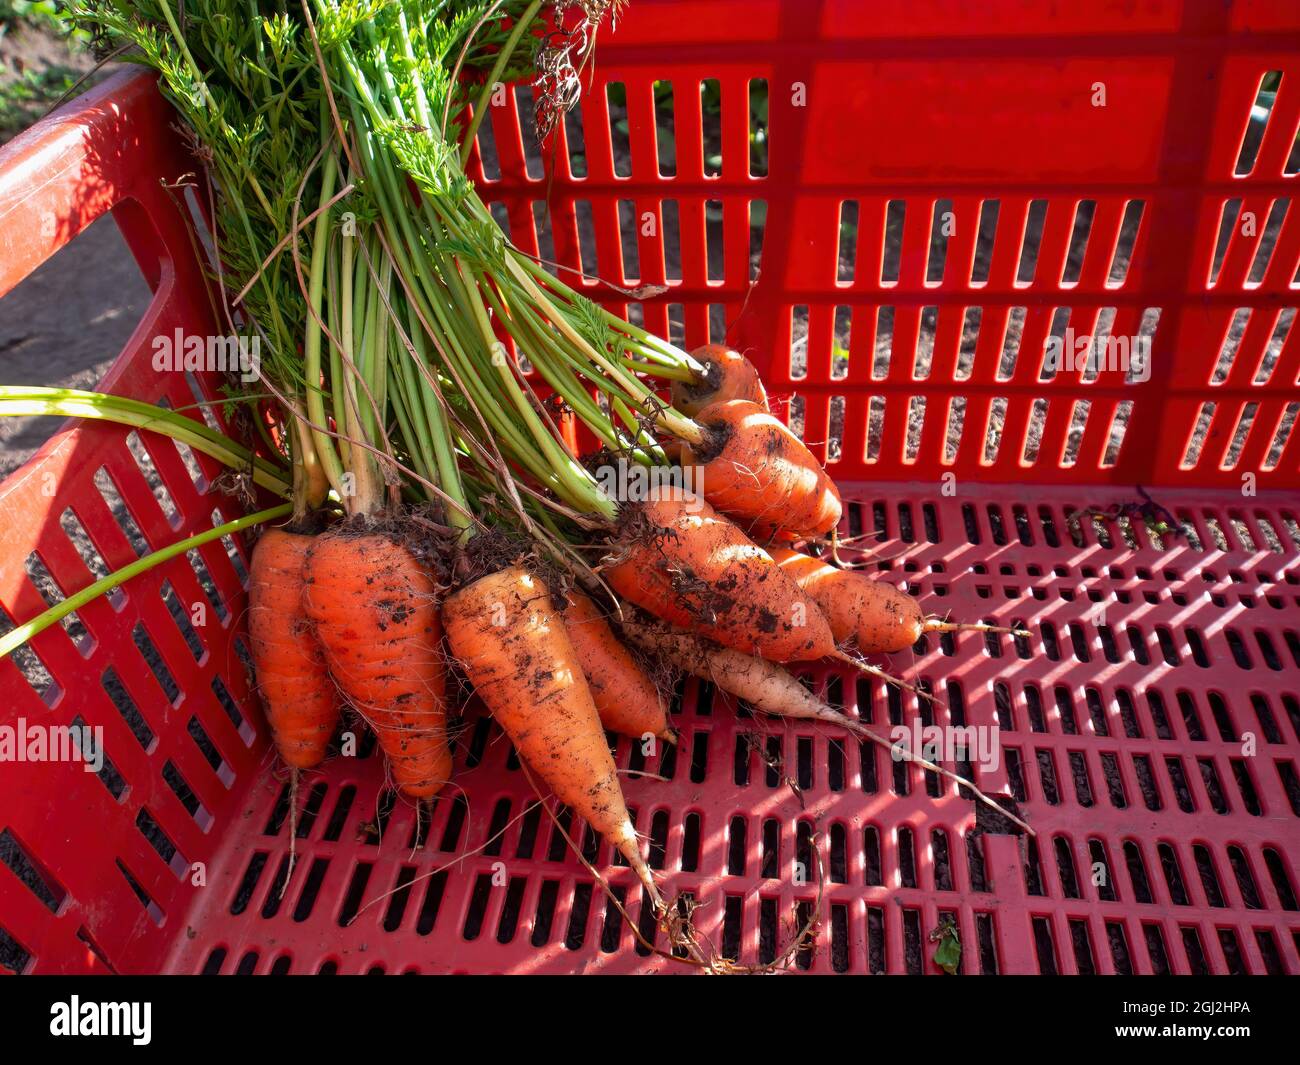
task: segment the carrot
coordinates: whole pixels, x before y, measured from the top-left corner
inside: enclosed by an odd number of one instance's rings
[[[319,536],[306,557],[304,604],[324,649],[330,672],[344,695],[375,731],[400,793],[419,800],[436,794],[451,776],[452,760],[446,732],[445,675],[435,581],[406,549],[384,534],[341,531]]]
[[[855,571],[839,569],[823,561],[785,547],[772,547],[769,551],[775,560],[824,611],[838,643],[853,642],[861,653],[891,653],[912,646],[926,630],[926,619],[920,604],[904,591]]]
[[[904,591],[855,571],[840,569],[824,561],[784,547],[771,547],[770,553],[781,569],[794,578],[801,588],[816,601],[829,621],[837,643],[853,645],[861,654],[892,653],[911,647],[924,633],[966,630],[1009,633],[1028,638],[1025,630],[975,623],[952,622],[926,615],[916,599]]]
[[[578,420],[573,411],[569,409],[561,413],[558,424],[564,446],[569,455],[575,459],[579,458],[578,425]]]
[[[808,449],[782,422],[759,405],[741,399],[711,405],[697,415],[696,420],[707,432],[703,445],[683,448],[682,464],[699,463],[699,483],[707,500],[746,529],[779,530],[805,537],[819,536],[830,532],[840,521],[843,506],[837,488]]]
[[[692,417],[715,402],[737,399],[747,400],[767,409],[767,398],[760,374],[750,361],[738,352],[717,344],[706,344],[691,352],[692,357],[704,366],[705,371],[702,380],[687,382],[673,380],[671,390],[672,405],[679,411]]]
[[[562,616],[565,627],[585,676],[603,727],[616,733],[638,739],[650,734],[675,744],[678,735],[669,724],[666,709],[658,689],[615,635],[600,608],[587,596],[575,589],[568,593],[568,604]]]
[[[543,404],[558,432],[560,441],[569,456],[579,460],[578,419],[572,408],[557,394],[553,394]]]
[[[514,566],[485,575],[447,598],[442,612],[449,647],[482,699],[528,766],[548,784],[559,800],[580,815],[628,861],[658,906],[659,897],[630,819],[602,725],[573,643],[556,613],[546,584],[526,569]]]
[[[340,718],[340,707],[336,691],[325,666],[322,650],[311,630],[302,605],[304,559],[315,538],[272,528],[264,531],[255,548],[251,565],[249,623],[251,650],[258,684],[278,755],[288,765],[296,769],[314,768],[324,760],[326,749]]]
[[[837,726],[889,749],[895,757],[914,762],[967,788],[980,800],[1034,835],[1032,827],[996,803],[970,781],[938,764],[897,746],[886,737],[820,700],[780,665],[712,644],[690,633],[675,631],[663,626],[628,620],[622,627],[627,636],[648,652],[662,657],[684,671],[710,682],[762,713],[774,716],[814,720]]]
[[[829,624],[815,603],[775,563],[772,558],[706,502],[678,487],[664,486],[625,519],[625,539],[608,564],[607,580],[619,595],[671,623],[695,631],[729,647],[778,661],[809,660],[837,654]]]
[[[714,644],[693,634],[664,626],[629,620],[624,623],[624,632],[636,643],[648,651],[663,658],[678,668],[709,681],[764,713],[821,720],[846,727],[855,727],[856,722],[818,700],[798,680],[779,664]]]

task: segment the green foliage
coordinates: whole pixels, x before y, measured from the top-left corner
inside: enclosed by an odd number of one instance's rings
[[[81,72],[64,62],[13,70],[0,62],[0,142],[6,141],[41,117],[77,84]],[[8,36],[19,37],[29,32],[62,38],[70,52],[75,53],[88,44],[89,35],[69,21],[62,6],[54,0],[0,0],[0,41]]]
[[[78,38],[83,41],[88,39],[84,32],[78,31],[70,21],[62,4],[54,0],[0,0],[0,35],[24,25],[41,29],[56,36]]]
[[[593,301],[583,296],[579,296],[573,300],[573,319],[575,328],[598,350],[611,352],[616,356],[622,356],[626,348],[626,338],[612,328],[602,309]]]
[[[241,312],[265,334],[264,361],[274,380],[293,385],[298,367],[297,346],[307,317],[293,254],[278,255],[263,271],[261,263],[291,229],[294,216],[307,216],[319,193],[320,167],[312,165],[328,131],[322,128],[322,94],[315,58],[299,17],[283,12],[251,14],[257,8],[235,0],[185,0],[183,29],[169,0],[70,0],[71,16],[94,33],[98,44],[107,49],[132,46],[124,58],[159,71],[160,86],[189,126],[197,152],[215,186],[214,201],[223,278],[232,292],[256,275],[259,279],[242,302]],[[293,247],[301,260],[310,256],[310,238],[304,233]]]
[[[930,934],[930,940],[937,943],[933,957],[934,962],[949,975],[956,975],[959,971],[962,949],[956,926],[951,920],[946,920]]]

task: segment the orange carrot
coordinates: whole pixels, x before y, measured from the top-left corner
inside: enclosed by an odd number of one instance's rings
[[[320,765],[341,714],[336,691],[326,669],[320,645],[311,631],[302,606],[304,558],[315,538],[278,529],[266,529],[256,546],[251,564],[249,623],[251,651],[258,685],[279,757],[296,770]]]
[[[747,400],[767,409],[767,399],[760,375],[751,362],[738,352],[717,344],[706,344],[691,352],[692,357],[704,366],[705,374],[701,380],[690,382],[673,381],[671,389],[672,406],[681,412],[692,417],[713,403],[735,399]]]
[[[838,569],[823,561],[785,547],[771,547],[770,552],[782,570],[789,574],[819,605],[828,619],[837,643],[853,642],[861,653],[891,653],[912,646],[925,630],[925,615],[918,602],[904,591],[855,571]]]
[[[774,529],[807,537],[825,535],[838,524],[843,509],[839,492],[820,464],[789,428],[759,405],[741,399],[711,405],[697,415],[695,420],[706,429],[706,441],[697,448],[683,447],[682,465],[699,464],[698,483],[708,501],[744,528]]]
[[[600,719],[578,657],[544,582],[522,567],[515,566],[482,577],[450,596],[442,607],[449,648],[524,761],[548,784],[559,800],[580,815],[630,863],[657,904],[658,895],[632,826]]]
[[[680,488],[664,486],[627,521],[628,540],[618,548],[606,574],[610,584],[622,596],[664,620],[699,633],[735,649],[778,661],[810,660],[837,654],[829,624],[817,606],[775,562],[734,524],[717,513],[708,503]]]
[[[616,637],[600,608],[587,595],[573,589],[567,596],[569,601],[562,615],[564,624],[585,676],[603,726],[616,733],[638,739],[650,734],[675,744],[677,735],[668,722],[667,711],[659,691],[628,650]]]
[[[837,643],[852,645],[862,654],[891,653],[911,647],[924,633],[966,630],[1009,633],[1026,638],[1030,634],[1022,630],[978,623],[960,623],[926,616],[916,599],[904,591],[855,571],[837,568],[824,561],[784,547],[771,547],[770,553],[781,569],[793,577],[802,589],[817,602],[830,623]]]
[[[403,795],[418,799],[435,795],[452,775],[452,759],[446,733],[445,674],[436,584],[408,550],[384,534],[358,534],[346,530],[320,536],[306,556],[304,604],[323,646],[331,674],[346,698],[373,728],[389,762],[393,780]]]

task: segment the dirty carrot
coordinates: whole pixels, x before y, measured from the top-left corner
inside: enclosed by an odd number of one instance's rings
[[[713,644],[694,635],[660,626],[629,620],[622,626],[628,637],[648,652],[662,657],[684,671],[710,682],[759,711],[768,715],[813,720],[840,727],[890,750],[893,757],[913,762],[970,790],[977,798],[1033,835],[1032,827],[997,803],[970,781],[938,764],[916,754],[823,702],[805,688],[798,679],[780,665]]]
[[[347,700],[373,728],[388,760],[393,781],[403,795],[419,800],[436,794],[452,775],[452,760],[446,732],[445,673],[435,582],[406,548],[382,533],[357,533],[346,528],[319,536],[306,556],[304,604],[325,652],[330,672]]]
[[[656,906],[662,903],[632,826],[602,725],[576,651],[544,582],[524,567],[512,566],[479,578],[447,598],[442,611],[449,646],[479,695],[514,744],[521,758],[542,778],[560,800],[580,816],[621,854],[636,872]]]
[[[619,595],[668,622],[699,633],[735,649],[778,661],[811,660],[836,654],[832,631],[820,609],[776,563],[732,522],[718,514],[706,501],[681,488],[665,486],[626,516],[623,539],[608,561],[606,578]]]
[[[911,647],[924,633],[966,630],[1007,633],[1024,637],[1030,636],[1024,630],[974,623],[958,623],[927,616],[915,598],[900,589],[856,571],[839,569],[822,560],[785,547],[774,546],[768,550],[782,570],[790,575],[819,606],[829,621],[837,643],[854,647],[862,654],[891,653]]]
[[[322,650],[302,606],[304,559],[315,538],[273,528],[265,530],[254,549],[250,572],[249,615],[250,647],[258,686],[279,758],[295,770],[315,767],[324,760],[326,749],[339,720],[341,709],[334,684],[326,669]]]
[[[700,412],[695,421],[705,430],[703,443],[683,448],[682,465],[699,465],[698,479],[707,500],[746,530],[779,531],[804,537],[826,535],[838,524],[842,511],[841,495],[818,461],[786,425],[760,405],[744,400],[732,400],[713,404]]]
[[[717,344],[707,344],[691,351],[691,357],[702,367],[702,372],[689,381],[673,380],[671,387],[672,406],[691,418],[713,403],[736,399],[747,400],[768,410],[768,401],[761,377],[754,365],[739,352]]]
[[[616,637],[602,611],[590,597],[575,589],[567,594],[567,603],[562,614],[563,622],[584,673],[603,726],[616,733],[638,739],[651,735],[675,744],[678,735],[668,722],[667,711],[658,689],[625,646]]]

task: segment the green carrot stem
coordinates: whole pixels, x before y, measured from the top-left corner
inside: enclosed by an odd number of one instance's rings
[[[190,550],[224,536],[239,532],[251,526],[272,521],[292,513],[293,503],[284,503],[274,507],[251,514],[195,535],[145,556],[86,587],[0,638],[0,658],[4,657],[70,613],[135,576]]]
[[[354,241],[361,238],[343,236],[341,261],[341,357],[345,365],[343,381],[333,386],[345,389],[346,403],[346,434],[361,443],[373,445],[375,435],[367,431],[357,387],[363,371],[357,362],[356,303],[361,302],[363,314],[368,295],[368,281],[360,263],[354,263]],[[378,510],[382,502],[382,489],[375,458],[367,448],[352,447],[348,472],[351,476],[351,483],[344,482],[344,502],[349,514],[369,515]]]
[[[339,234],[331,235],[331,245],[326,271],[326,296],[327,310],[326,323],[330,336],[337,338],[341,331],[341,303],[339,271],[340,255],[334,252],[332,241],[348,239]],[[338,344],[332,341],[329,346],[329,367],[330,397],[335,426],[341,427],[346,424],[346,398],[342,383],[345,379],[341,352]],[[351,461],[351,446],[347,440],[340,438],[337,441],[338,455],[342,468],[347,468]]]
[[[281,470],[216,431],[179,413],[123,397],[72,389],[13,386],[0,386],[0,416],[62,416],[109,421],[168,436],[237,470],[249,470],[256,484],[283,496],[290,495],[291,486]]]
[[[471,121],[462,141],[460,164],[462,169],[466,166],[479,128],[487,109],[487,102],[499,81],[502,73],[523,32],[536,16],[542,5],[542,0],[533,0],[529,7],[523,12],[513,26],[511,34],[499,52],[482,90],[474,106]]]
[[[303,370],[306,387],[305,399],[308,417],[313,426],[313,441],[331,486],[341,494],[343,470],[339,455],[326,431],[327,419],[321,387],[321,349],[322,335],[320,313],[328,244],[329,210],[322,210],[315,223],[309,272],[308,293],[309,304],[303,346]],[[326,158],[322,177],[321,204],[327,203],[332,195],[338,172],[338,159],[331,151]],[[332,382],[332,387],[339,387],[338,382]]]

